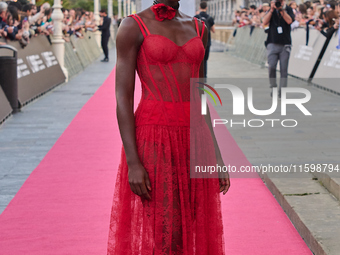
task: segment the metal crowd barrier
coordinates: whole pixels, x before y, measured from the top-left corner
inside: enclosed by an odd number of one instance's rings
[[[7,98],[0,85],[0,124],[8,117],[11,115],[12,111],[13,111],[11,106],[7,99]]]
[[[88,31],[84,34],[84,38],[78,38],[75,36],[70,36],[70,42],[65,43],[65,66],[68,71],[69,78],[77,74],[85,68],[100,56],[102,52],[101,48],[96,41],[95,37],[93,32]],[[113,39],[111,35],[109,42],[109,48],[113,48],[115,44]]]
[[[266,49],[264,43],[266,39],[266,34],[262,29],[254,28],[251,34],[251,28],[247,26],[246,27],[238,28],[234,39],[235,43],[235,50],[233,54],[246,60],[259,65],[264,66],[266,62]]]
[[[0,49],[5,49],[11,52],[13,56],[0,56],[0,68],[1,72],[0,79],[0,83],[3,91],[14,112],[15,112],[19,111],[18,92],[17,66],[17,50],[13,46],[7,45],[0,45]]]
[[[32,38],[30,43],[24,48],[21,47],[18,41],[8,41],[7,45],[1,47],[4,48],[12,48],[17,50],[14,59],[8,52],[1,50],[2,57],[0,62],[4,65],[0,71],[2,72],[0,82],[0,123],[4,121],[11,113],[20,110],[18,109],[35,98],[43,94],[57,85],[65,82],[65,76],[61,68],[49,42],[45,36],[41,35],[40,36]],[[69,42],[65,43],[64,63],[70,77],[76,75],[100,56],[102,51],[99,45],[98,45],[92,32],[86,32],[83,39],[72,36]],[[14,75],[17,81],[17,94],[10,93],[8,88],[14,88],[16,83],[12,77]],[[14,71],[9,71],[10,61],[13,58]],[[111,36],[109,43],[111,49],[114,45],[114,41]]]
[[[30,43],[24,48],[21,47],[18,41],[8,41],[7,44],[12,46],[17,49],[17,64],[18,94],[19,108],[35,98],[45,93],[49,90],[65,81],[65,76],[54,54],[51,46],[45,35],[39,35],[39,36],[31,38]]]
[[[98,58],[100,56],[101,52],[101,50],[96,41],[93,33],[91,32],[86,32],[84,39],[85,39],[87,43],[89,48],[88,47],[88,52],[90,56],[91,62]]]
[[[325,37],[318,31],[313,29],[309,31],[309,39],[307,44],[305,28],[298,28],[291,32],[292,40],[292,45],[288,69],[288,74],[301,79],[312,81],[313,84],[326,90],[331,91],[337,94],[340,94],[340,49],[337,49],[339,36],[337,32],[334,34],[332,39],[328,45]],[[252,34],[249,25],[241,28],[237,28],[236,35],[234,38],[229,37],[229,41],[234,40],[234,51],[230,52],[236,56],[258,65],[265,66],[267,62],[267,55],[264,43],[267,39],[267,35],[262,28],[253,28]],[[326,48],[326,52],[322,55],[322,49]]]
[[[76,53],[76,49],[71,42],[66,42],[65,45],[64,64],[66,69],[67,69],[69,78],[70,77],[73,77],[84,69],[84,67],[78,57]]]
[[[82,64],[82,65],[84,68],[86,67],[92,62],[90,57],[88,51],[89,46],[87,45],[86,40],[78,38],[74,36],[72,36],[70,41],[76,50],[76,53],[78,58]]]
[[[319,86],[324,89],[340,95],[340,51],[337,47],[339,44],[339,34],[335,32],[321,61],[319,66],[313,78],[312,83],[318,87]]]
[[[288,73],[293,76],[298,77],[302,79],[307,80],[313,76],[312,72],[318,60],[321,51],[326,41],[326,37],[322,35],[319,31],[315,30],[310,30],[309,35],[308,46],[307,43],[306,36],[306,32],[305,28],[298,28],[291,32],[292,41],[292,45],[289,63],[288,68]]]

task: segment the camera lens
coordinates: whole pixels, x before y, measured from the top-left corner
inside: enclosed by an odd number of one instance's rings
[[[276,8],[282,7],[281,6],[281,2],[278,0],[276,0],[275,4]]]

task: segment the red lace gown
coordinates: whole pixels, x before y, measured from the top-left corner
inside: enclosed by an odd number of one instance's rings
[[[219,187],[219,182],[217,178],[190,178],[190,136],[193,132],[190,128],[190,78],[199,76],[199,68],[204,56],[204,47],[202,41],[204,28],[199,32],[198,20],[194,18],[197,32],[197,36],[180,46],[164,36],[151,34],[140,17],[136,15],[129,15],[137,22],[144,36],[144,40],[139,50],[136,68],[142,84],[142,98],[135,112],[136,140],[139,156],[143,165],[147,171],[151,182],[150,201],[140,197],[131,191],[128,180],[128,168],[123,146],[117,177],[113,201],[109,232],[108,255],[224,255],[224,242]],[[206,122],[203,129],[197,129],[194,133],[196,156],[199,158],[203,156],[216,159],[214,151],[205,149],[213,146],[213,140],[206,132],[210,134]]]

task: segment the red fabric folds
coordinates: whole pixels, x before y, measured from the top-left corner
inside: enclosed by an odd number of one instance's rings
[[[139,157],[149,175],[152,189],[150,201],[142,199],[131,191],[128,181],[128,170],[124,148],[122,148],[114,196],[109,233],[108,250],[108,255],[224,255],[224,246],[223,229],[218,179],[190,178],[190,136],[194,134],[196,157],[210,158],[212,163],[216,163],[215,152],[206,148],[213,148],[213,142],[206,124],[194,130],[190,126],[190,78],[199,77],[199,68],[204,56],[204,47],[199,34],[180,47],[166,37],[147,34],[138,53],[137,64],[137,70],[142,86],[142,97],[135,113],[136,137]],[[139,17],[141,30],[145,26]]]

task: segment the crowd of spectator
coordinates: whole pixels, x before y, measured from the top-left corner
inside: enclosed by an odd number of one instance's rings
[[[287,2],[287,5],[292,8],[295,16],[293,23],[291,24],[291,28],[294,29],[300,27],[305,27],[308,29],[316,29],[318,30],[327,37],[332,36],[334,32],[339,28],[339,17],[340,11],[339,2],[333,1],[317,0],[312,1],[307,1],[299,5],[294,1]],[[271,9],[271,3],[265,3],[260,6],[251,5],[249,8],[245,7],[239,10],[236,10],[234,14],[233,25],[237,27],[249,26],[254,27],[260,27],[266,30],[269,28],[263,25],[263,18],[267,12]]]
[[[19,41],[21,46],[24,47],[28,44],[31,38],[43,34],[51,41],[50,35],[53,35],[54,29],[52,18],[52,7],[47,2],[39,6],[29,3],[25,5],[22,5],[18,2],[11,1],[3,2],[0,1],[0,45],[6,44],[6,41],[11,40],[15,40]],[[62,9],[64,16],[62,23],[63,36],[65,41],[69,41],[69,37],[72,35],[82,38],[85,31],[95,31],[98,29],[96,25],[93,12],[90,12],[80,8],[74,9]]]

